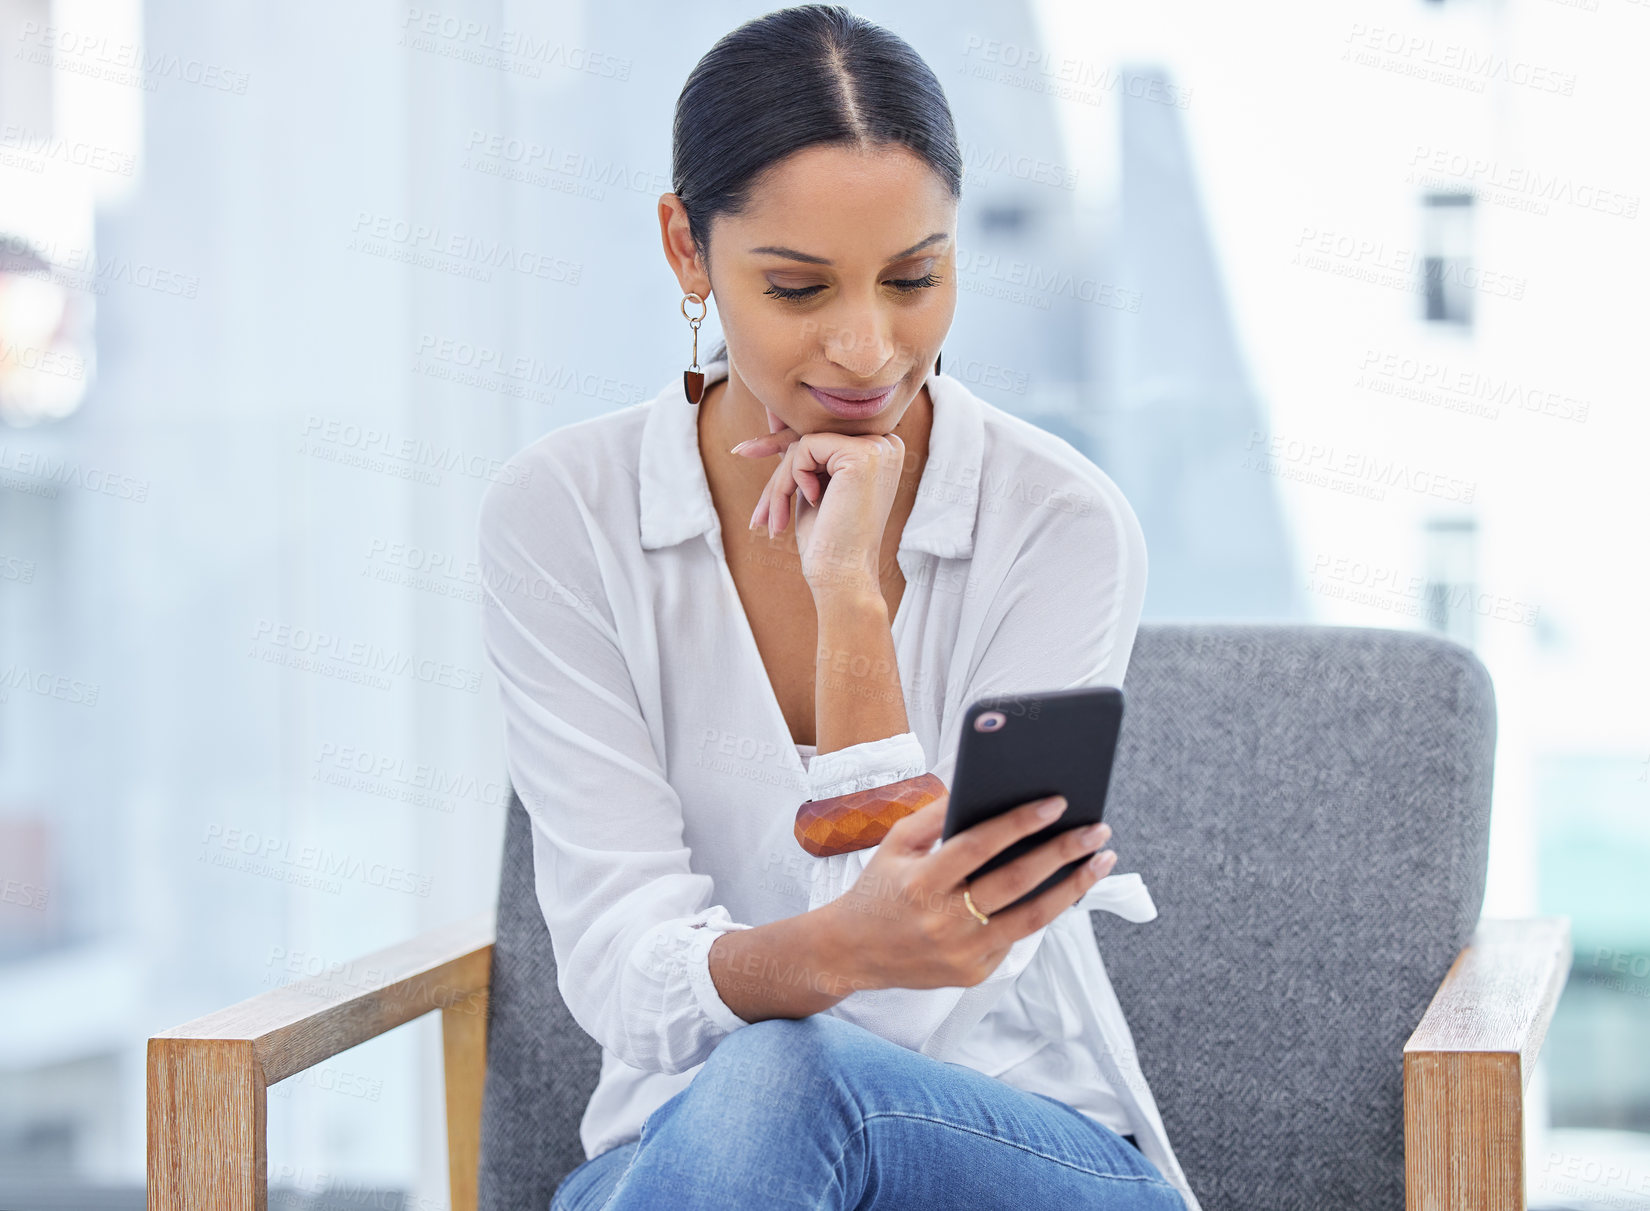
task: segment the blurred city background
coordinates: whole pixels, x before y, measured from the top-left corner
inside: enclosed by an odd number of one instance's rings
[[[0,1206],[142,1206],[146,1036],[493,904],[506,792],[497,691],[480,648],[474,536],[478,500],[503,460],[547,430],[652,397],[685,366],[689,337],[659,244],[654,204],[669,187],[672,106],[689,69],[719,35],[770,6],[723,2],[206,5],[169,0],[0,0]],[[1435,630],[1471,646],[1493,672],[1500,708],[1488,915],[1568,914],[1576,959],[1536,1078],[1529,1167],[1534,1206],[1650,1208],[1650,541],[1650,412],[1645,381],[1650,4],[1642,0],[1275,0],[1258,8],[1206,0],[908,0],[855,6],[912,42],[951,97],[967,162],[959,239],[959,306],[944,366],[985,398],[1068,439],[1117,480],[1137,508],[1151,549],[1147,620],[1285,620]],[[271,1089],[268,1115],[273,1206],[446,1206],[438,1027],[427,1018]]]

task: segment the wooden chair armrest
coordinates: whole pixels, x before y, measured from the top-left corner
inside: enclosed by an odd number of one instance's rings
[[[442,1011],[453,1211],[475,1207],[481,1092],[485,1069],[486,1024],[494,925],[491,914],[483,914],[376,952],[331,973],[275,989],[151,1037],[148,1042],[148,1207],[153,1211],[205,1208],[264,1211],[267,1206],[266,1087],[430,1011]]]
[[[1458,955],[1420,1023],[1404,1046],[1406,1208],[1410,1211],[1521,1211],[1526,1207],[1523,1098],[1570,967],[1571,944],[1568,918],[1480,921],[1471,945]]]

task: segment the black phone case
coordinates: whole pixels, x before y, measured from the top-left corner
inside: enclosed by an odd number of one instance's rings
[[[1058,820],[1008,846],[973,872],[970,878],[979,877],[1069,829],[1096,822],[1102,817],[1122,720],[1123,694],[1114,687],[1082,687],[1070,690],[981,698],[966,709],[943,835],[944,839],[1025,802],[1057,793],[1067,797],[1067,809]],[[1041,884],[998,912],[1028,900],[1061,882],[1088,858],[1088,854],[1058,869]],[[975,725],[981,714],[1000,710],[1006,720],[997,730],[981,731]]]

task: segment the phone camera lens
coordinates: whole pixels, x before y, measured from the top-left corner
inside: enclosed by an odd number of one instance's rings
[[[1003,712],[994,710],[981,713],[975,720],[973,725],[975,730],[981,732],[989,732],[999,730],[1006,725],[1006,717]]]

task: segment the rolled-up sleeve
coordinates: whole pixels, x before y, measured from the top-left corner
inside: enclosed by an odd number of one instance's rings
[[[871,789],[921,775],[928,770],[928,758],[917,735],[909,731],[814,755],[808,766],[809,801],[820,800]],[[875,846],[811,860],[809,867],[809,910],[817,909],[839,897],[853,885],[879,847]]]
[[[501,694],[508,771],[531,821],[536,890],[555,954],[558,988],[576,1022],[623,1063],[644,1071],[680,1073],[704,1061],[720,1040],[745,1023],[722,1001],[710,976],[708,952],[717,935],[752,926],[732,920],[709,875],[693,871],[684,835],[682,804],[666,775],[654,737],[641,711],[626,653],[656,649],[622,634],[608,594],[629,592],[606,537],[556,467],[535,462],[529,488],[499,482],[483,497],[478,534],[484,646]]]
[[[982,697],[1092,686],[1122,686],[1142,610],[1146,576],[1146,547],[1136,516],[1115,485],[1105,478],[1083,484],[1100,507],[1082,514],[1046,509],[1031,510],[1018,552],[986,608],[958,693],[948,694],[936,761],[913,771],[908,760],[910,735],[891,737],[827,755],[840,761],[821,772],[821,783],[852,771],[860,790],[930,771],[949,787],[953,780],[962,719],[968,705]],[[1040,929],[1016,942],[995,971],[980,985],[927,990],[883,989],[855,993],[830,1010],[912,1049],[935,1055],[974,1026],[1033,959],[1045,931]],[[875,853],[874,847],[827,859],[813,899],[822,903],[846,890]],[[846,793],[821,787],[814,796]],[[1091,892],[1091,904],[1106,899]]]
[[[917,736],[910,731],[815,755],[811,760],[808,769],[809,799],[816,800],[867,790],[923,774],[928,768],[927,756]]]

